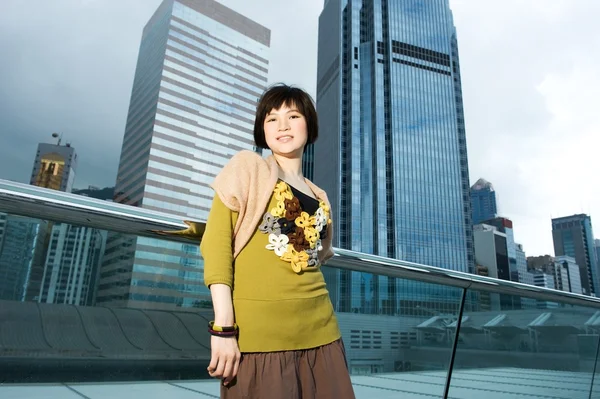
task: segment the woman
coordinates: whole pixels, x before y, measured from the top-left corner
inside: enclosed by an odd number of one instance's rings
[[[243,151],[235,155],[217,176],[212,186],[216,193],[201,244],[204,266],[205,283],[211,291],[216,319],[209,324],[212,357],[208,369],[210,376],[222,379],[221,398],[252,398],[287,399],[354,398],[339,328],[320,267],[322,263],[333,256],[330,206],[325,192],[302,176],[302,159],[305,146],[315,142],[318,136],[317,116],[311,97],[300,89],[278,84],[265,92],[258,103],[254,129],[254,139],[257,146],[271,150],[273,155],[265,159],[250,151]]]

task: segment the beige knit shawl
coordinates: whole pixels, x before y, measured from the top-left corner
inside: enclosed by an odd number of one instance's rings
[[[256,230],[262,219],[271,197],[279,176],[278,165],[275,158],[272,154],[266,159],[251,151],[245,150],[234,155],[217,176],[211,186],[225,205],[239,215],[234,228],[232,245],[234,260],[248,242]],[[322,241],[323,250],[319,252],[319,259],[322,264],[334,255],[332,248],[333,224],[329,224],[327,237]],[[325,192],[305,178],[306,183],[317,197],[331,207]]]

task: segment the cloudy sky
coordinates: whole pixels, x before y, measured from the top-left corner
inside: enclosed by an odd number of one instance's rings
[[[450,0],[458,33],[467,129],[471,182],[483,176],[493,183],[497,192],[501,214],[514,220],[516,241],[523,243],[528,255],[553,254],[550,218],[584,212],[591,213],[598,238],[600,234],[600,185],[597,178],[600,123],[600,73],[600,35],[596,18],[600,13],[600,0]],[[78,173],[75,184],[76,188],[114,186],[141,33],[144,25],[161,0],[0,0],[0,178],[28,182],[38,142],[51,142],[51,132],[61,132],[64,140],[72,143],[79,155]],[[314,95],[316,86],[317,25],[324,0],[220,0],[224,4],[273,30],[270,82],[285,81],[303,86]]]

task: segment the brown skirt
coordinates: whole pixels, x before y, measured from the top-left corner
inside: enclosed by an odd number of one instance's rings
[[[343,343],[340,339],[329,344],[311,349],[279,352],[257,353],[243,353],[237,376],[227,388],[221,384],[221,399],[328,399],[332,398],[349,399],[355,398],[347,366]]]

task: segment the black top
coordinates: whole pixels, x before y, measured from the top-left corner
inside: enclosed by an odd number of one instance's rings
[[[300,204],[302,211],[306,212],[312,216],[318,210],[320,205],[318,200],[306,194],[305,194],[288,183],[284,181],[290,188],[293,194],[298,200]],[[285,234],[290,231],[296,228],[294,221],[288,221],[284,218],[278,220],[282,231]],[[325,239],[327,235],[328,228],[324,228],[320,234],[320,239]]]
[[[300,205],[303,211],[307,212],[309,215],[313,215],[318,210],[319,206],[319,201],[314,198],[300,191],[291,185],[287,183],[295,197],[299,200]]]

